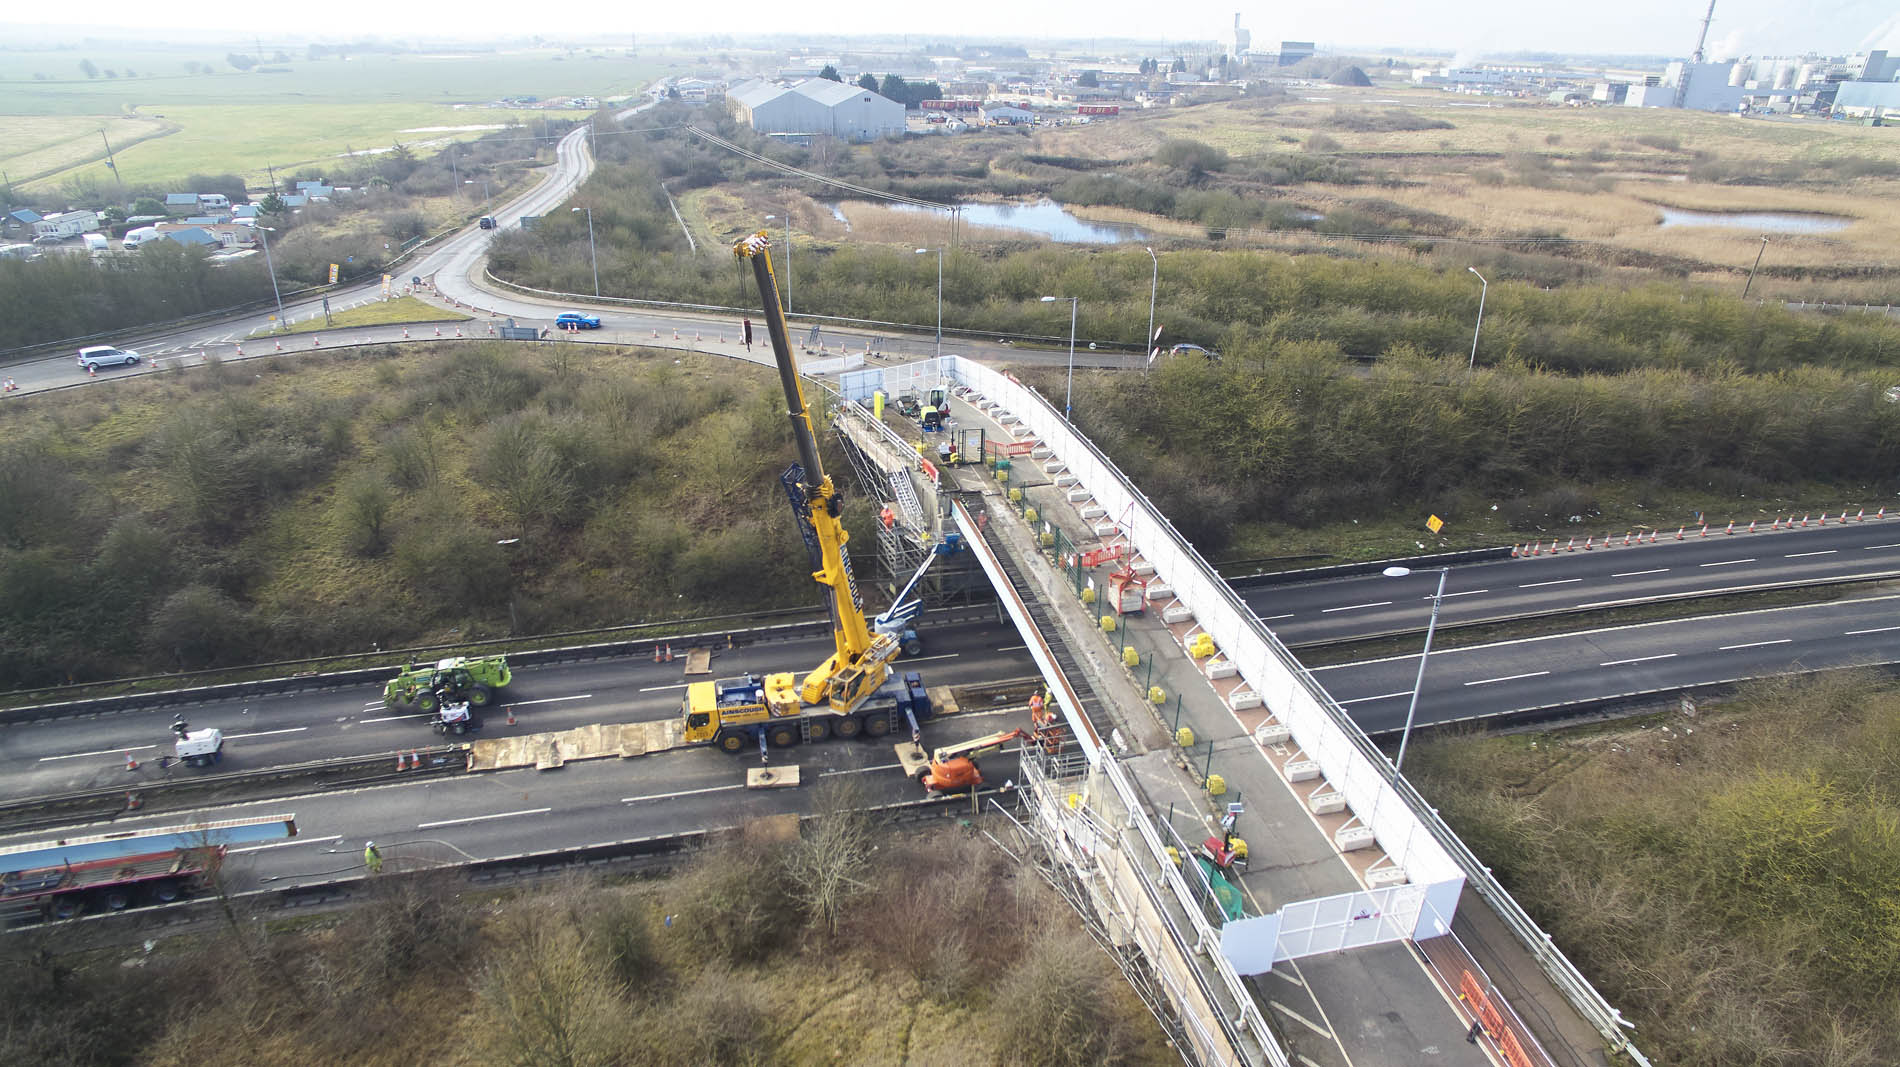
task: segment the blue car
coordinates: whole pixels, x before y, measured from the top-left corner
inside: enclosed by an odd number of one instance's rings
[[[555,320],[555,326],[560,329],[596,329],[601,327],[601,321],[598,316],[572,312],[558,314]]]

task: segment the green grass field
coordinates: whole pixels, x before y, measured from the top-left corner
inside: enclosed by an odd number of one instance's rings
[[[290,334],[307,333],[361,326],[407,323],[463,321],[473,317],[459,312],[433,306],[413,297],[399,297],[333,313],[328,323],[319,318],[312,318],[296,324],[281,332]]]
[[[129,184],[164,183],[194,173],[238,172],[261,181],[266,164],[291,168],[400,142],[414,146],[483,133],[485,128],[547,117],[575,117],[583,112],[503,109],[483,106],[499,97],[618,96],[636,91],[662,69],[660,62],[601,51],[370,55],[310,60],[297,48],[286,63],[268,62],[277,47],[265,41],[266,64],[282,73],[239,72],[225,62],[225,51],[213,46],[114,51],[106,48],[10,53],[0,84],[0,144],[0,165],[27,191],[111,183],[96,131],[104,128],[113,139],[121,178]],[[80,68],[89,59],[102,74],[88,79]],[[210,67],[214,73],[186,73],[186,63]]]

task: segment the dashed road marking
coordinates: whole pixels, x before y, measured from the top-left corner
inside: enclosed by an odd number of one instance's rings
[[[1792,642],[1792,638],[1779,639],[1724,646],[1719,646],[1718,650],[1734,650],[1783,644]]]
[[[418,824],[418,829],[428,829],[496,820],[506,818],[549,813],[552,809],[548,807],[501,813],[466,817],[455,819],[427,822]]]
[[[1531,583],[1520,584],[1518,588],[1523,589],[1534,588],[1579,582],[1583,580],[1582,578],[1568,578],[1563,579]]]
[[[1646,662],[1677,657],[1677,653],[1662,654],[1612,661],[1601,662],[1598,666],[1608,667]]]
[[[1513,675],[1465,682],[1464,686],[1473,686],[1518,680],[1546,675],[1551,672],[1546,670]]]

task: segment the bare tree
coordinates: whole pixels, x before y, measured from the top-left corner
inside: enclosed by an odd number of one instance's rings
[[[568,915],[559,909],[537,908],[506,917],[498,934],[505,942],[495,953],[481,983],[481,996],[488,1009],[481,1014],[488,1034],[487,1060],[512,1067],[588,1067],[616,1062],[623,1043],[625,1008],[615,984],[599,956],[589,951]]]
[[[870,887],[866,877],[875,842],[870,821],[863,811],[864,795],[854,781],[838,776],[823,781],[814,792],[815,816],[806,823],[798,840],[791,845],[786,856],[786,874],[791,896],[828,935],[835,932],[850,903]]]
[[[365,471],[346,481],[339,498],[339,509],[353,548],[363,555],[372,555],[380,551],[385,543],[385,526],[393,506],[393,498],[385,481],[374,472]]]

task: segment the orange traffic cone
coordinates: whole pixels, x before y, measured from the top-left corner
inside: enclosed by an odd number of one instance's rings
[[[657,642],[653,649],[653,661],[657,663],[662,662],[662,652],[661,647]]]
[[[96,365],[88,365],[88,373],[89,377],[96,378],[97,375],[96,370]]]
[[[128,772],[138,770],[139,764],[129,751],[125,755],[125,768]]]
[[[407,769],[407,759],[405,755],[399,751],[397,755],[396,768],[399,772]]]
[[[507,725],[512,726],[517,724],[515,715],[511,705],[507,707],[507,716],[506,721]]]
[[[274,351],[278,352],[282,352],[282,346],[280,340],[274,342]]]
[[[673,654],[671,650],[670,643],[665,645],[665,662],[672,662],[674,658]]]

